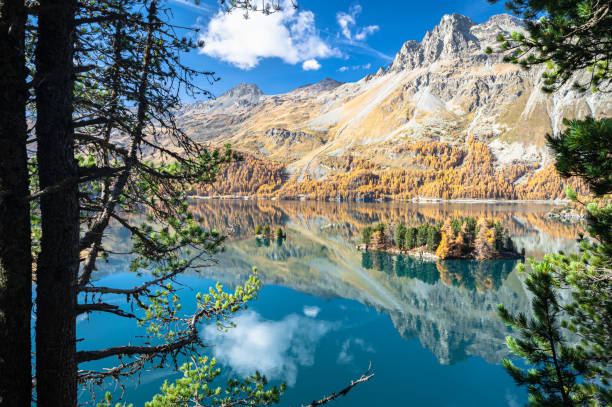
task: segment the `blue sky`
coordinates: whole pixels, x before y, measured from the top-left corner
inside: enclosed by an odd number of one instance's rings
[[[246,21],[239,10],[229,15],[220,11],[216,0],[201,0],[199,6],[192,0],[170,0],[169,4],[172,9],[175,24],[189,27],[196,26],[200,28],[199,37],[205,41],[205,47],[199,52],[188,53],[183,60],[189,67],[214,72],[222,79],[212,85],[200,78],[201,86],[218,95],[240,83],[255,83],[267,94],[282,93],[308,83],[313,83],[328,77],[344,82],[355,81],[389,63],[406,40],[421,40],[427,31],[438,24],[443,15],[456,12],[468,16],[478,23],[484,22],[492,15],[504,12],[503,4],[490,5],[486,0],[445,0],[393,1],[299,0],[299,8],[285,7],[282,12],[267,16],[253,14]]]

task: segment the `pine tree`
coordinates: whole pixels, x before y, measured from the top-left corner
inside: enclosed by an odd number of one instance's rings
[[[362,242],[366,244],[369,244],[371,240],[372,234],[374,233],[374,229],[371,227],[365,227],[362,231]]]
[[[560,253],[547,255],[541,262],[531,261],[532,270],[527,279],[528,288],[534,295],[532,303],[534,319],[529,321],[524,314],[513,315],[502,306],[499,315],[519,332],[521,338],[508,337],[510,349],[529,363],[531,368],[526,371],[505,360],[504,365],[518,384],[528,386],[531,405],[554,406],[606,406],[612,404],[612,391],[610,387],[612,355],[612,230],[612,205],[590,203],[586,205],[589,235],[596,240],[580,239],[580,253],[568,255]],[[570,80],[576,89],[597,91],[607,89],[611,80],[609,60],[612,53],[612,15],[609,2],[599,1],[510,0],[506,4],[509,9],[524,19],[528,34],[513,33],[509,39],[500,34],[502,49],[509,50],[506,60],[527,67],[546,63],[543,91],[554,92]],[[595,120],[588,117],[582,120],[563,121],[567,127],[557,138],[547,135],[549,145],[556,155],[556,168],[563,177],[579,176],[589,185],[592,193],[599,196],[612,192],[610,145],[610,119]],[[555,291],[559,286],[572,290],[573,301],[563,306],[559,305]],[[581,339],[580,344],[570,345],[564,341],[566,333],[562,329],[577,333]],[[582,203],[575,192],[568,188],[567,196],[574,201]],[[574,74],[586,69],[587,75]],[[570,318],[565,320],[562,310]]]
[[[401,250],[405,248],[405,242],[406,228],[403,223],[400,223],[396,228],[394,235],[394,242],[396,247]]]
[[[412,249],[416,247],[416,236],[417,232],[416,228],[412,227],[408,227],[405,233],[404,244],[406,249],[408,250]]]
[[[417,229],[416,242],[416,247],[421,247],[426,245],[427,241],[428,225],[426,224],[422,224],[424,225],[420,225]]]
[[[18,406],[31,405],[31,345],[30,332],[31,320],[32,276],[31,236],[30,226],[29,179],[27,163],[27,153],[28,125],[26,119],[26,109],[28,96],[27,81],[32,80],[26,76],[26,30],[27,10],[24,2],[19,0],[2,0],[0,4],[0,47],[2,54],[0,61],[0,154],[0,361],[0,402]]]
[[[441,239],[441,235],[439,229],[434,226],[429,226],[428,230],[427,241],[427,246],[430,251],[436,251]]]
[[[568,345],[560,329],[559,320],[561,309],[553,285],[552,277],[545,262],[534,265],[534,271],[530,273],[525,282],[526,286],[534,296],[532,301],[533,319],[528,319],[524,314],[512,315],[503,305],[499,305],[499,314],[503,321],[518,331],[516,335],[507,337],[508,348],[516,355],[524,358],[532,366],[529,370],[516,367],[509,358],[502,361],[504,367],[519,385],[527,385],[530,404],[534,406],[556,406],[571,407],[577,405],[584,405],[588,397],[582,394],[583,387],[577,382],[581,376],[588,373],[588,367],[581,359],[580,353]],[[585,396],[577,399],[576,395]]]

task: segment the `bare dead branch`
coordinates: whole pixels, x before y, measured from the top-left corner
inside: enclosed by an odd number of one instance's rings
[[[371,369],[371,361],[369,366],[365,373],[359,378],[351,381],[349,385],[338,392],[332,392],[332,394],[317,401],[313,401],[308,405],[302,407],[313,407],[323,405],[339,397],[344,396],[354,387],[359,384],[370,380],[374,375],[373,373],[370,373]]]

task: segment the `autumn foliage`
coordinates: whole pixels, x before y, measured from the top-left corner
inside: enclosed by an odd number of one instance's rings
[[[364,228],[362,233],[363,249],[368,250],[402,252],[420,252],[425,251],[434,252],[439,259],[474,259],[481,260],[490,259],[517,258],[522,257],[516,250],[508,230],[502,226],[500,221],[484,218],[465,217],[453,219],[447,218],[443,225],[433,225],[423,224],[417,227],[406,228],[403,224],[391,225],[380,224],[374,228],[370,227]],[[392,245],[385,233],[394,229],[395,238]]]
[[[347,200],[370,201],[378,199],[485,199],[540,200],[565,199],[565,186],[570,186],[581,195],[588,194],[585,185],[576,178],[562,179],[556,172],[552,164],[542,168],[537,164],[513,163],[502,165],[497,162],[487,144],[472,138],[465,144],[457,145],[441,142],[415,142],[389,148],[390,153],[409,160],[412,164],[403,168],[386,168],[365,159],[350,155],[323,158],[321,164],[328,174],[324,177],[315,180],[308,172],[304,177],[292,176],[282,164],[245,155],[244,160],[227,165],[212,186],[195,186],[195,195],[246,195],[267,198],[326,200]]]

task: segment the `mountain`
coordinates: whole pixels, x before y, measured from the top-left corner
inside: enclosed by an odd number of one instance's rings
[[[329,199],[336,197],[413,197],[418,196],[458,198],[557,198],[563,196],[562,183],[550,168],[551,158],[545,147],[545,133],[557,134],[562,128],[562,117],[610,116],[612,102],[603,93],[579,94],[568,84],[553,95],[541,93],[542,69],[522,70],[519,66],[504,63],[500,54],[488,55],[485,51],[488,46],[496,48],[496,36],[522,30],[521,20],[507,15],[496,15],[480,25],[460,14],[444,15],[436,27],[426,33],[421,42],[407,40],[390,64],[356,82],[342,83],[329,79],[279,95],[264,95],[256,85],[241,84],[215,100],[195,103],[181,109],[178,122],[188,134],[201,141],[216,144],[226,143],[261,160],[282,164],[286,170],[282,180],[261,180],[267,194],[284,197],[306,196]],[[393,170],[420,180],[414,185],[406,183],[394,190],[380,186],[383,178],[399,176]],[[358,169],[371,170],[370,195],[362,179],[356,179],[348,173]],[[304,183],[322,181],[336,185],[330,193],[320,194]],[[475,170],[465,165],[476,160],[491,167],[478,178],[469,175]],[[449,181],[427,172],[440,170],[456,172]],[[470,184],[486,184],[483,190],[475,191]],[[451,161],[445,154],[459,158]]]

